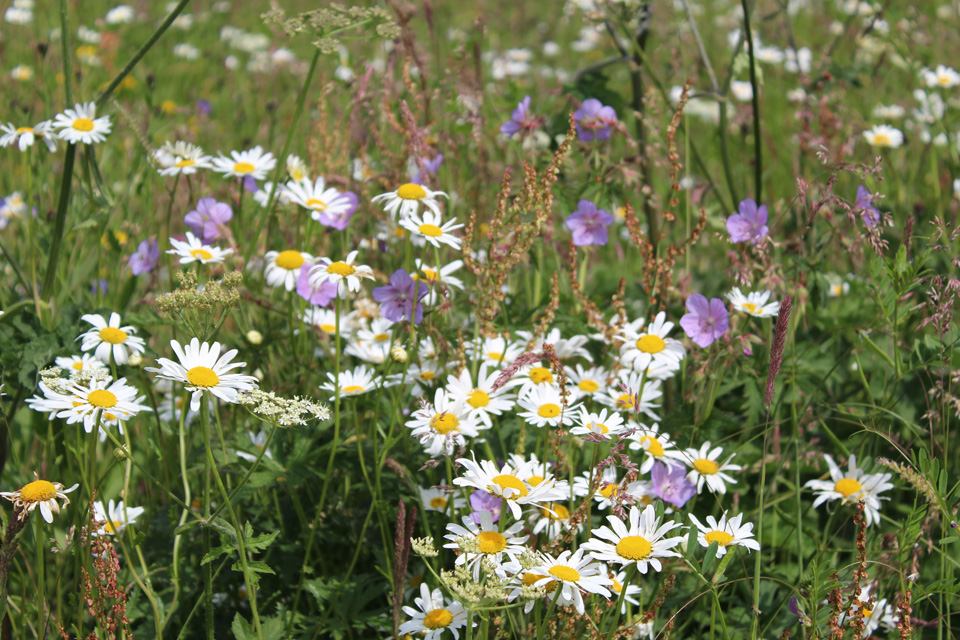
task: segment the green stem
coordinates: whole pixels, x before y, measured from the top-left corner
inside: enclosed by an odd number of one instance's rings
[[[744,16],[744,29],[750,65],[749,73],[752,90],[753,123],[755,162],[754,166],[755,198],[757,203],[762,202],[762,146],[760,126],[759,91],[756,75],[756,62],[754,56],[754,45],[750,22],[750,15],[746,0],[740,0]]]

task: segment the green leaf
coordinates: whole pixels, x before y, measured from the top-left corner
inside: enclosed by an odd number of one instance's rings
[[[238,612],[235,616],[232,623],[231,628],[235,638],[238,640],[256,640],[257,637],[250,623]]]

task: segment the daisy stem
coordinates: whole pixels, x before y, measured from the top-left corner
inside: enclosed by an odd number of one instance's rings
[[[754,164],[755,199],[758,203],[762,201],[762,144],[760,126],[759,89],[756,74],[756,62],[754,56],[754,44],[750,21],[750,13],[746,0],[741,0],[744,20],[744,33],[750,66],[749,75],[752,91],[753,126],[755,159]]]
[[[553,598],[547,610],[546,614],[542,619],[538,620],[538,629],[537,640],[543,640],[546,626],[546,622],[550,620],[557,603],[562,592],[562,587],[558,583]]]
[[[210,483],[211,461],[209,457],[204,457],[203,491],[203,511],[204,525],[202,529],[202,549],[204,558],[208,555],[210,547]],[[205,634],[206,640],[214,640],[214,626],[212,592],[212,566],[209,563],[202,565],[202,570],[204,586],[205,620]],[[200,417],[201,423],[200,427],[203,434],[204,443],[209,441],[208,407],[206,397],[201,399]]]
[[[46,545],[43,539],[43,535],[41,522],[34,517],[34,529],[35,547],[37,584],[39,599],[37,606],[37,613],[38,619],[37,623],[38,637],[44,637],[42,630],[44,626],[44,613],[46,596],[45,581],[45,563],[44,550]]]
[[[627,570],[621,588],[618,598],[617,603],[612,612],[612,623],[608,628],[608,632],[614,631],[619,623],[619,618],[628,589],[637,572],[637,567],[636,563],[632,563]]]
[[[317,509],[318,514],[324,507],[332,473],[332,469],[337,448],[339,444],[340,424],[340,351],[341,347],[340,338],[340,324],[341,298],[338,291],[335,301],[335,342],[334,363],[335,373],[334,396],[334,434],[325,474],[322,490]]]

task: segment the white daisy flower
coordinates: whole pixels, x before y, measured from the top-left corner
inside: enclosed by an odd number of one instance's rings
[[[254,448],[263,453],[263,458],[269,459],[273,459],[273,454],[268,450],[264,451],[267,444],[268,436],[267,432],[261,430],[257,433],[248,430],[247,433],[249,439]],[[260,457],[259,453],[255,454],[242,451],[237,451],[237,456],[249,462],[255,462]]]
[[[374,364],[382,364],[387,361],[390,356],[390,347],[389,343],[374,343],[363,341],[349,343],[344,351],[345,354],[353,356],[367,363]],[[393,384],[391,379],[389,387]]]
[[[439,388],[435,393],[433,405],[420,408],[413,413],[411,418],[405,425],[412,430],[411,435],[420,439],[427,453],[432,457],[442,455],[451,455],[456,447],[464,445],[467,437],[475,437],[478,432],[475,422],[466,410],[464,403],[453,400],[445,389]]]
[[[513,343],[502,337],[483,338],[478,349],[474,342],[467,345],[468,355],[473,359],[480,359],[482,363],[494,368],[503,368],[510,365],[517,357],[523,353],[523,347],[518,344]]]
[[[589,558],[583,559],[584,547],[572,553],[568,550],[563,552],[555,559],[545,553],[540,554],[541,564],[530,569],[530,573],[543,576],[539,581],[533,583],[533,587],[544,587],[555,582],[560,590],[557,603],[562,606],[571,606],[580,614],[584,614],[584,605],[582,593],[601,595],[609,599],[611,595],[607,587],[612,585],[612,581],[604,574],[600,572],[600,566]]]
[[[339,380],[340,394],[341,398],[360,395],[373,391],[376,387],[374,380],[375,371],[364,365],[361,365],[352,370],[341,371]],[[335,395],[336,387],[336,378],[333,372],[328,372],[326,377],[330,380],[319,388]],[[334,402],[335,396],[331,395],[329,400]]]
[[[528,350],[532,352],[542,351],[544,344],[550,344],[559,359],[564,360],[579,357],[592,361],[592,357],[585,347],[589,340],[588,335],[573,336],[565,340],[558,329],[553,328],[545,336],[537,337],[532,332],[520,330],[516,332],[517,336],[529,343],[533,343]]]
[[[206,342],[201,343],[195,336],[184,349],[177,340],[171,340],[170,345],[179,359],[179,363],[160,357],[157,361],[161,368],[145,368],[145,370],[156,373],[158,378],[184,383],[186,390],[192,392],[190,410],[199,411],[204,391],[208,392],[227,403],[236,403],[238,392],[255,390],[259,387],[255,377],[237,373],[229,373],[234,369],[246,366],[244,362],[230,363],[238,352],[235,348],[222,354],[220,342],[215,342],[211,345]]]
[[[621,347],[620,360],[626,366],[631,367],[636,371],[641,372],[653,366],[664,364],[676,364],[685,357],[685,349],[679,341],[668,337],[669,332],[674,328],[674,323],[665,321],[666,313],[661,311],[649,326],[638,332],[626,328],[621,334],[625,342]]]
[[[779,302],[774,301],[767,303],[771,295],[771,291],[755,292],[751,292],[746,295],[743,294],[739,288],[735,288],[725,296],[730,300],[735,309],[756,317],[776,317],[779,312]]]
[[[471,417],[481,422],[488,427],[492,427],[492,416],[499,416],[513,409],[515,402],[515,396],[503,387],[494,392],[493,387],[499,374],[495,371],[488,373],[488,368],[486,364],[481,364],[478,373],[478,381],[476,385],[472,383],[469,369],[463,369],[459,376],[449,376],[447,386],[451,398],[464,404]]]
[[[728,547],[741,546],[749,550],[760,550],[760,545],[754,538],[752,523],[742,524],[743,514],[738,514],[728,520],[726,510],[718,521],[712,516],[706,516],[707,525],[703,525],[693,514],[688,515],[698,530],[698,543],[708,549],[714,541],[718,543],[716,557],[720,558],[726,554]]]
[[[579,497],[588,497],[593,482],[597,481],[597,487],[592,497],[601,511],[613,508],[616,504],[623,504],[626,495],[630,498],[639,499],[643,495],[645,488],[645,483],[639,482],[626,483],[618,478],[617,467],[607,466],[600,472],[600,478],[595,480],[596,476],[595,471],[587,471],[574,478],[573,495]]]
[[[460,269],[463,265],[463,260],[456,260],[442,266],[433,266],[427,265],[419,258],[415,258],[415,264],[417,271],[411,275],[412,279],[422,281],[428,285],[428,293],[423,302],[429,306],[436,305],[441,296],[438,285],[446,287],[448,291],[453,288],[462,290],[464,286],[463,281],[451,275]]]
[[[57,136],[53,130],[52,121],[43,121],[31,127],[17,127],[12,123],[0,124],[0,130],[3,134],[0,138],[0,147],[6,147],[16,144],[21,152],[33,146],[37,139],[42,140],[50,152],[56,151]]]
[[[60,129],[57,133],[58,137],[72,144],[82,143],[87,144],[93,144],[105,141],[107,135],[111,133],[112,127],[109,116],[96,117],[96,105],[92,101],[85,104],[77,103],[73,109],[67,109],[55,117],[52,126],[56,129]]]
[[[567,531],[571,530],[570,519],[570,511],[566,505],[557,502],[553,502],[546,505],[546,509],[540,513],[535,519],[534,525],[532,530],[534,535],[538,535],[542,532],[545,532],[548,540],[554,540]],[[576,526],[578,531],[582,530],[583,526],[582,523]]]
[[[394,323],[388,319],[383,317],[376,317],[370,322],[369,327],[365,326],[361,326],[357,331],[356,335],[358,340],[382,344],[389,344],[392,337],[392,327]],[[432,357],[421,354],[422,358],[430,359]]]
[[[920,71],[921,78],[928,87],[952,88],[960,85],[960,73],[951,68],[941,64],[934,70],[928,69],[924,69]]]
[[[155,157],[161,166],[158,170],[159,174],[164,176],[181,175],[193,175],[200,169],[207,169],[212,168],[212,157],[205,154],[199,146],[182,141],[171,142],[167,141],[157,150]]]
[[[575,401],[587,398],[599,398],[607,386],[606,381],[610,374],[601,367],[594,367],[586,369],[578,363],[575,368],[566,367],[566,374],[571,384],[567,388],[572,394],[570,399]]]
[[[453,508],[455,512],[466,507],[466,499],[458,493],[453,492],[449,492],[441,488],[430,488],[418,487],[419,492],[422,504],[425,510],[430,511],[446,512],[451,502],[453,503]]]
[[[41,382],[39,386],[44,397],[34,397],[27,400],[28,407],[36,411],[50,413],[50,419],[56,417],[66,419],[67,425],[82,422],[86,433],[91,433],[97,424],[98,418],[103,422],[124,420],[147,408],[140,404],[136,389],[126,384],[126,380],[122,378],[111,384],[109,379],[91,380],[89,387],[83,387],[73,383],[67,383],[64,388],[65,393],[58,392]],[[105,439],[105,433],[100,438]]]
[[[99,528],[93,535],[114,535],[121,532],[127,526],[134,523],[139,516],[146,511],[144,507],[127,507],[122,500],[117,503],[110,499],[106,508],[101,500],[94,502],[94,517],[100,524]]]
[[[859,640],[865,640],[873,636],[881,625],[889,632],[896,631],[899,620],[893,607],[884,599],[878,599],[870,594],[874,585],[868,585],[861,588],[861,592],[856,598],[855,602],[851,604],[848,610],[841,613],[838,620],[839,626],[843,627],[847,621],[849,617],[858,617],[863,619],[864,627]]]
[[[282,185],[281,190],[286,194],[290,201],[310,211],[313,219],[328,226],[338,226],[327,223],[332,220],[344,221],[357,208],[357,197],[351,192],[342,192],[332,187],[327,187],[323,178],[319,176],[315,181],[305,178]]]
[[[87,314],[80,316],[82,320],[92,325],[94,328],[82,334],[77,339],[82,340],[81,347],[82,351],[94,350],[94,356],[100,361],[108,364],[112,355],[116,364],[123,365],[127,363],[130,354],[140,354],[144,352],[145,344],[144,340],[133,335],[137,330],[131,326],[121,326],[121,316],[115,312],[110,314],[109,323],[101,316],[97,314]]]
[[[540,364],[528,364],[518,369],[511,380],[506,385],[512,388],[519,387],[518,397],[523,398],[532,391],[541,387],[556,387],[557,382],[554,374],[549,367],[545,367]]]
[[[423,237],[427,243],[439,248],[441,244],[445,244],[455,249],[460,249],[461,239],[450,233],[465,226],[457,223],[453,220],[443,222],[440,214],[429,211],[424,211],[422,217],[416,213],[412,213],[409,217],[402,221],[401,225],[412,232],[417,236]]]
[[[401,186],[395,191],[381,194],[371,199],[373,203],[382,202],[384,210],[396,221],[398,216],[401,222],[413,215],[418,214],[421,203],[439,217],[440,209],[437,200],[439,196],[447,197],[446,193],[439,191],[433,191],[420,185],[409,183]]]
[[[342,298],[346,297],[348,291],[356,292],[360,291],[362,278],[374,279],[373,271],[369,266],[356,264],[355,262],[358,251],[354,250],[347,255],[344,261],[334,261],[326,257],[320,258],[318,262],[309,269],[309,283],[311,287],[318,288],[325,282],[335,282],[338,286],[338,295]]]
[[[718,462],[718,458],[722,455],[723,451],[722,447],[715,447],[711,449],[711,443],[707,440],[700,449],[690,448],[685,451],[684,461],[692,470],[686,475],[690,481],[696,483],[698,495],[702,490],[705,484],[712,493],[726,494],[726,483],[735,484],[737,480],[726,473],[728,471],[739,471],[743,468],[739,465],[729,464],[736,454],[732,454],[723,462]]]
[[[604,393],[596,395],[595,401],[631,415],[638,415],[642,412],[653,420],[660,420],[654,411],[660,405],[655,401],[662,396],[661,381],[657,379],[643,379],[642,373],[625,369],[620,372],[616,381],[607,387]]]
[[[35,472],[35,480],[29,483],[20,489],[12,492],[0,492],[0,496],[12,502],[20,511],[19,520],[25,520],[33,510],[39,507],[43,519],[48,523],[52,523],[54,514],[59,514],[61,509],[70,503],[66,495],[78,488],[78,483],[68,489],[64,489],[64,485],[58,482],[52,482],[45,480],[40,480]],[[58,500],[63,500],[63,505],[58,504]]]
[[[652,505],[648,505],[642,512],[634,505],[630,510],[628,527],[616,516],[607,516],[610,527],[604,526],[593,530],[594,537],[582,545],[582,549],[589,551],[591,556],[597,560],[623,566],[635,563],[640,573],[646,574],[650,566],[657,572],[662,570],[661,558],[680,557],[680,553],[671,550],[684,540],[683,536],[664,538],[665,535],[682,525],[674,521],[660,522]]]
[[[298,156],[293,154],[292,154],[288,154],[286,161],[287,172],[291,179],[295,181],[299,181],[309,177],[309,171],[305,162]]]
[[[264,257],[265,268],[264,273],[266,284],[271,287],[283,287],[288,291],[294,290],[302,268],[312,266],[314,258],[309,254],[294,250],[286,250],[281,252],[273,251],[267,252]]]
[[[305,310],[301,318],[305,324],[311,325],[319,329],[327,335],[334,336],[336,332],[336,314],[335,309],[328,309],[321,307],[313,307]],[[341,338],[349,338],[353,332],[353,328],[351,324],[347,322],[345,317],[341,317],[341,321],[340,332]]]
[[[624,582],[627,580],[627,571],[616,572],[607,568],[606,564],[601,564],[601,573],[608,576],[612,582],[610,589],[612,599],[618,600],[623,589]],[[623,603],[621,607],[621,615],[626,615],[627,607],[628,603],[636,607],[640,607],[640,603],[636,598],[642,591],[641,585],[629,584],[626,588],[626,592],[623,596]],[[639,637],[634,634],[634,638]]]
[[[857,467],[855,454],[850,456],[847,474],[842,472],[830,455],[824,456],[829,468],[831,480],[810,480],[804,486],[812,489],[818,494],[813,504],[814,508],[828,501],[839,500],[845,505],[856,504],[862,499],[865,503],[865,518],[867,527],[880,520],[879,508],[881,500],[888,499],[878,495],[894,486],[888,482],[892,477],[890,473],[868,474]]]
[[[886,148],[898,148],[904,143],[904,137],[902,131],[889,125],[881,124],[864,131],[862,135],[868,144],[875,147]]]
[[[674,464],[678,461],[686,461],[688,456],[676,448],[669,435],[659,431],[659,424],[655,423],[651,426],[630,424],[630,428],[637,429],[627,437],[631,441],[629,447],[632,451],[643,451],[644,459],[640,467],[640,474],[644,475],[650,472],[656,462],[661,462],[669,466]]]
[[[439,640],[444,631],[449,629],[455,640],[459,638],[458,629],[465,626],[467,622],[467,615],[461,604],[455,601],[445,602],[441,589],[435,589],[432,594],[426,583],[421,583],[420,588],[421,597],[414,599],[418,610],[408,606],[403,606],[403,612],[412,619],[400,625],[399,634],[415,634],[425,640]]]
[[[527,549],[523,546],[529,536],[520,536],[524,526],[524,522],[517,522],[501,533],[494,522],[490,511],[482,510],[462,518],[463,527],[453,522],[447,524],[446,529],[449,533],[444,538],[450,541],[443,548],[459,550],[455,565],[472,568],[475,580],[480,581],[481,560],[487,560],[493,568],[496,575],[506,579],[506,571],[503,565],[505,555],[508,560],[514,560]],[[474,515],[479,522],[475,522]]]
[[[467,469],[464,473],[452,481],[455,486],[473,487],[504,499],[515,519],[520,520],[522,513],[522,505],[530,505],[543,508],[543,504],[565,498],[564,492],[556,487],[556,482],[551,474],[546,475],[537,485],[528,484],[517,476],[526,474],[509,463],[499,467],[492,461],[482,460],[478,463],[475,459],[459,458],[456,462]]]
[[[105,367],[104,363],[89,354],[83,353],[84,354],[65,357],[56,357],[55,364],[63,369],[70,371],[78,371],[94,369],[101,369]]]
[[[519,398],[518,403],[524,411],[517,414],[529,424],[538,427],[548,426],[553,427],[565,426],[574,423],[579,405],[573,405],[563,408],[563,399],[559,389],[550,385],[540,385]]]
[[[179,264],[186,264],[197,262],[204,264],[215,264],[222,263],[227,257],[233,253],[232,249],[221,249],[204,243],[189,230],[185,235],[186,241],[180,241],[174,238],[170,238],[170,243],[174,248],[165,252],[169,254],[180,256]]]
[[[265,208],[269,206],[273,195],[273,183],[270,181],[265,181],[253,195],[253,200],[258,203],[261,207]],[[277,202],[282,206],[291,205],[289,195],[281,188],[277,196]]]
[[[265,153],[261,146],[257,145],[253,149],[241,151],[230,151],[230,159],[222,155],[213,160],[213,170],[228,177],[244,178],[249,176],[257,180],[264,180],[267,176],[268,172],[275,168],[277,160],[270,151]]]
[[[439,382],[445,370],[438,362],[425,360],[418,365],[414,364],[409,365],[406,371],[388,376],[389,386],[400,385],[411,385],[411,395],[416,396],[424,395],[429,396],[433,389]],[[463,410],[468,411],[466,404]]]
[[[187,404],[187,413],[184,419],[184,424],[188,427],[199,414],[189,409],[188,403],[185,403],[185,395],[181,393],[175,393],[171,390],[165,392],[162,400],[158,406],[158,414],[161,420],[166,422],[179,424],[184,405]],[[170,385],[169,381],[157,381],[158,383],[162,382]],[[211,411],[213,406],[211,401],[210,405]]]
[[[573,435],[582,436],[589,434],[599,435],[605,438],[611,435],[616,435],[625,429],[625,425],[622,417],[619,413],[611,412],[608,416],[607,409],[602,409],[599,413],[589,412],[585,407],[580,407],[578,419],[579,423],[568,431]]]

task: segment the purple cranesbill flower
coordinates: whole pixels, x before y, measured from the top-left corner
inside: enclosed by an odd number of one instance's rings
[[[588,142],[596,140],[607,140],[610,136],[610,127],[618,121],[616,112],[612,107],[603,105],[600,101],[594,98],[590,98],[583,101],[582,105],[574,114],[577,133],[580,141]]]
[[[604,246],[608,243],[608,234],[607,227],[613,223],[615,217],[605,210],[599,209],[593,202],[586,200],[580,200],[576,211],[566,218],[565,224],[572,232],[572,238],[575,246],[597,245]]]
[[[139,244],[136,252],[130,256],[128,263],[134,276],[138,276],[149,272],[155,268],[158,263],[160,255],[157,239],[142,240]]]
[[[520,102],[515,110],[511,113],[511,118],[502,124],[500,128],[500,133],[505,135],[508,139],[520,132],[528,133],[541,125],[541,118],[533,115],[530,111],[530,107],[531,97],[528,95]]]
[[[204,116],[208,116],[212,114],[213,110],[212,104],[208,100],[204,99],[198,99],[195,104],[198,112]]]
[[[422,161],[423,165],[423,169],[427,177],[434,177],[438,174],[439,169],[443,162],[444,158],[444,154],[441,153],[432,159],[425,159]],[[412,172],[411,179],[411,183],[420,185],[424,184],[424,179],[418,167],[415,165],[414,171]]]
[[[226,234],[226,226],[233,217],[232,209],[229,204],[218,202],[213,196],[199,199],[195,210],[188,212],[184,218],[185,224],[189,227],[206,243],[211,242]]]
[[[737,213],[727,218],[726,227],[732,242],[736,243],[749,241],[754,244],[769,234],[768,219],[768,212],[765,205],[758,206],[754,200],[746,199],[740,202]]]
[[[244,190],[249,193],[255,193],[260,190],[256,179],[249,175],[244,177],[242,182]]]
[[[680,464],[668,465],[657,461],[653,467],[651,474],[653,486],[652,490],[655,495],[662,500],[680,508],[696,494],[696,485],[686,478],[686,469]]]
[[[872,203],[874,195],[862,185],[859,185],[857,190],[856,199],[854,205],[854,210],[860,210],[862,219],[865,225],[869,227],[876,226],[880,220],[881,216],[880,212]]]
[[[309,270],[308,265],[305,265],[300,271],[296,285],[297,294],[313,306],[327,307],[337,296],[338,287],[337,283],[329,280],[320,283],[318,287],[311,286],[309,282]]]
[[[321,225],[339,230],[344,230],[349,224],[352,217],[356,211],[358,204],[358,195],[351,191],[340,192],[340,196],[346,200],[349,204],[347,209],[343,209],[336,207],[337,211],[333,212],[329,210],[325,210],[313,213],[318,216],[315,218]]]
[[[502,505],[502,499],[492,494],[479,490],[475,490],[470,496],[469,500],[472,511],[471,517],[476,524],[480,524],[479,512],[484,511],[490,512],[492,517],[492,522],[498,522],[500,517]]]
[[[403,269],[397,269],[390,278],[390,284],[374,288],[372,294],[374,300],[381,303],[381,314],[392,322],[408,321],[414,317],[414,324],[420,324],[423,319],[423,307],[421,303],[422,298],[428,294],[428,288],[425,283],[413,280],[409,274]]]
[[[688,337],[701,347],[706,348],[727,331],[729,324],[728,312],[723,301],[718,298],[713,298],[708,302],[705,296],[695,292],[686,300],[686,306],[688,313],[681,318],[679,323]]]

